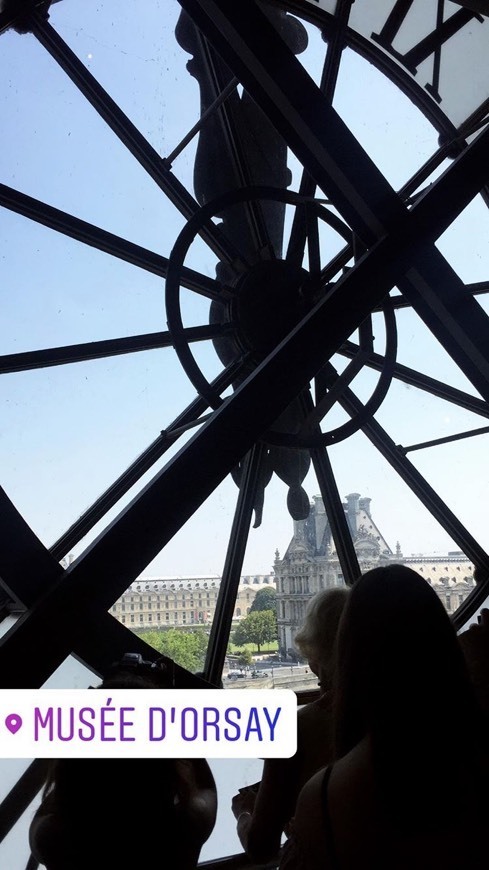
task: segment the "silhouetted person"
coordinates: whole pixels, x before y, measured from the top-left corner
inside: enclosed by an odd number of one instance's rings
[[[320,591],[310,601],[306,610],[305,622],[295,639],[295,643],[306,658],[312,671],[318,676],[321,696],[298,710],[298,746],[296,755],[288,759],[268,759],[264,762],[263,775],[259,788],[243,790],[233,798],[232,808],[237,821],[237,832],[244,849],[254,862],[263,863],[278,854],[283,832],[288,832],[288,824],[293,816],[298,795],[303,785],[313,773],[333,759],[332,702],[332,685],[335,645],[339,621],[349,593],[346,588],[337,587]]]
[[[394,565],[369,571],[352,588],[338,632],[338,662],[335,697],[335,741],[338,761],[316,774],[303,788],[297,804],[293,836],[280,868],[371,870],[473,870],[487,866],[487,822],[488,794],[487,735],[454,628],[436,593],[420,576],[405,566]]]

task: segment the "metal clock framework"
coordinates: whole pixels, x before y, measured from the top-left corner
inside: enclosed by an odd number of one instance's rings
[[[210,637],[205,676],[211,684],[219,681],[250,524],[259,522],[265,488],[274,472],[288,483],[288,510],[297,519],[308,513],[302,481],[312,465],[324,501],[344,577],[351,583],[358,574],[358,564],[328,452],[331,446],[361,431],[478,570],[482,580],[454,618],[460,627],[487,597],[489,555],[421,474],[377,418],[393,383],[403,383],[483,418],[475,436],[483,433],[489,413],[489,318],[476,296],[489,290],[488,281],[466,284],[436,246],[437,240],[476,196],[489,205],[489,78],[486,60],[489,43],[489,11],[483,2],[307,0],[287,3],[214,0],[182,0],[174,46],[184,53],[200,99],[201,117],[178,148],[163,159],[56,31],[57,4],[4,2],[0,27],[36,38],[186,221],[171,250],[157,254],[0,182],[0,206],[165,279],[167,331],[0,356],[2,375],[172,345],[197,397],[72,526],[50,547],[44,546],[3,490],[0,550],[0,575],[4,593],[26,613],[0,642],[2,687],[41,686],[70,653],[99,674],[128,649],[128,630],[108,615],[109,608],[229,473],[236,479],[238,495],[217,610]],[[438,134],[438,147],[399,190],[394,190],[335,109],[335,91],[346,49],[369,62],[415,104]],[[453,360],[471,386],[467,392],[440,381],[425,367],[409,367],[398,362],[396,316],[408,307]],[[69,567],[61,561],[189,428],[197,431]],[[172,166],[179,154],[195,136],[197,140],[193,190],[183,186]],[[313,28],[322,34],[323,58],[315,81],[301,61]],[[196,269],[189,252],[196,240],[208,247],[217,265],[213,278]],[[208,313],[200,324],[186,322],[185,293],[209,301]],[[363,369],[379,373],[371,394],[361,401],[352,383]],[[195,342],[209,342],[215,359],[208,372],[194,354]],[[132,638],[129,645],[148,658],[152,649]],[[322,241],[329,233],[336,238],[333,257]],[[180,684],[192,685],[194,678],[179,669]],[[330,423],[339,408],[348,419]],[[339,372],[337,359],[347,360]]]

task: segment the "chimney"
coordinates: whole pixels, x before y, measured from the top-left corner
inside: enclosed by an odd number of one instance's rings
[[[347,504],[347,514],[351,532],[354,537],[357,531],[357,514],[359,509],[359,505],[360,493],[352,493],[346,496]]]
[[[371,498],[365,497],[364,498],[360,498],[359,502],[359,506],[361,510],[364,510],[369,517],[371,517],[370,506],[371,502]]]

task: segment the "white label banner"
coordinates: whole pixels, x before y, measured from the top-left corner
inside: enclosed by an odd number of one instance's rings
[[[232,693],[217,689],[206,690],[160,689],[115,689],[110,691],[82,689],[0,690],[0,758],[72,758],[89,757],[126,758],[130,757],[207,758],[258,758],[289,757],[295,754],[297,746],[297,700],[293,691],[287,689],[261,690],[235,689]]]

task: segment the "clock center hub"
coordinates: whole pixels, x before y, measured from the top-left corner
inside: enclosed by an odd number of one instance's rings
[[[307,290],[310,277],[306,270],[282,260],[267,260],[258,263],[247,273],[237,280],[236,291],[231,307],[231,318],[237,327],[238,339],[245,350],[252,353],[254,360],[258,362],[265,358],[305,316],[311,307]]]

